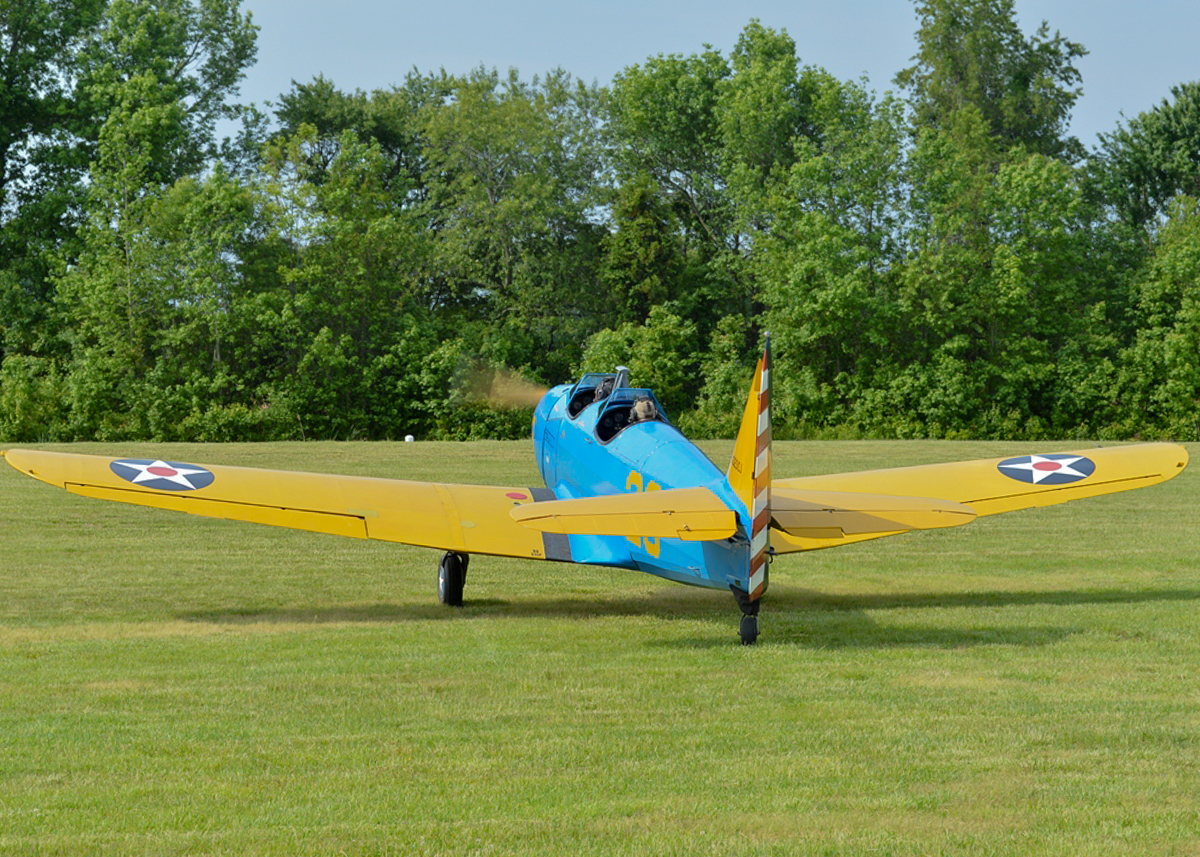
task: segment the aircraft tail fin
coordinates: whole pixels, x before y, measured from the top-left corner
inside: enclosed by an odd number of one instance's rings
[[[749,577],[747,591],[750,601],[757,600],[766,590],[771,507],[770,496],[771,477],[770,358],[770,337],[767,333],[763,354],[758,362],[727,475],[730,486],[749,512],[748,533],[751,543]]]

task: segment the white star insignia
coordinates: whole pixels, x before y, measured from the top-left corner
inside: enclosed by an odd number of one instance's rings
[[[1082,460],[1082,456],[1059,458],[1052,458],[1040,455],[1031,455],[1029,462],[1000,465],[1006,470],[1026,471],[1030,473],[1032,483],[1037,484],[1050,476],[1057,474],[1076,477],[1082,479],[1089,475],[1074,468],[1073,465]]]
[[[165,480],[189,489],[197,487],[186,477],[208,472],[202,469],[197,469],[175,466],[161,460],[157,460],[149,463],[119,462],[121,466],[141,472],[129,481],[138,484],[158,480]]]

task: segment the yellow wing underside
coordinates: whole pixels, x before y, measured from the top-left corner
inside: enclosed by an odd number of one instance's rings
[[[1095,448],[1061,454],[1086,458],[1096,466],[1091,476],[1066,484],[1034,484],[1011,477],[1000,470],[999,464],[1009,458],[1001,458],[773,480],[772,492],[868,492],[882,495],[939,498],[968,507],[980,516],[1054,504],[1154,485],[1177,476],[1188,465],[1188,451],[1176,444],[1160,443]],[[777,554],[832,547],[904,532],[911,527],[901,527],[889,532],[831,532],[797,536],[773,528],[770,541]]]
[[[377,539],[443,550],[536,559],[561,559],[543,533],[519,525],[509,514],[516,506],[554,497],[547,489],[446,484],[206,465],[215,478],[210,486],[192,491],[163,491],[136,485],[114,474],[109,457],[17,449],[3,453],[10,464],[24,473],[79,495],[239,521],[246,521],[351,537]]]

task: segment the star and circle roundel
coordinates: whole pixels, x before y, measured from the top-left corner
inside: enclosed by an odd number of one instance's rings
[[[1015,480],[1038,485],[1062,485],[1084,480],[1095,472],[1095,463],[1087,457],[1071,454],[1046,454],[1044,455],[1028,455],[1010,458],[1000,462],[997,466],[1001,473]]]
[[[111,471],[119,477],[138,486],[165,491],[190,491],[204,488],[212,484],[215,479],[214,474],[206,469],[195,465],[159,460],[135,459],[113,460],[110,464]]]

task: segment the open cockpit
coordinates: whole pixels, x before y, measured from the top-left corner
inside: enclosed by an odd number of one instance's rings
[[[607,399],[616,384],[619,376],[615,373],[589,373],[584,375],[571,391],[567,408],[567,414],[570,419],[576,419],[589,404]]]
[[[602,443],[607,443],[628,427],[639,423],[658,422],[671,424],[655,396],[649,389],[624,387],[614,390],[606,399],[596,423],[595,436]]]
[[[578,420],[591,405],[598,405],[594,433],[599,443],[606,444],[629,426],[639,423],[656,422],[671,424],[661,405],[651,390],[644,388],[632,388],[628,386],[628,370],[624,367],[618,367],[616,373],[589,373],[584,375],[568,394],[567,415],[570,420]]]

